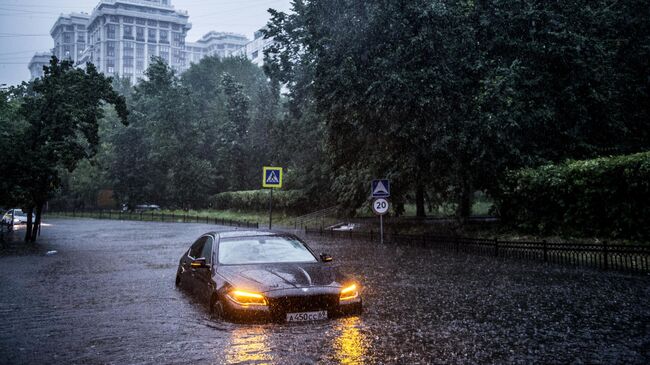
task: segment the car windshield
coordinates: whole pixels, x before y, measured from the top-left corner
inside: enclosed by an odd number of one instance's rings
[[[260,237],[250,237],[223,239],[220,241],[218,258],[220,264],[245,264],[268,263],[309,262],[316,262],[317,260],[309,250],[299,240],[282,237],[276,237],[262,236]]]

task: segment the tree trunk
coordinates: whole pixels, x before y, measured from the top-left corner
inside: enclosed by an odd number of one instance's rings
[[[416,216],[419,217],[426,217],[425,207],[424,196],[424,186],[420,183],[418,183],[416,187],[416,194],[415,198],[416,202]]]
[[[457,213],[460,219],[466,222],[471,214],[472,202],[472,197],[473,193],[470,182],[466,180],[462,185],[462,187],[458,209]]]
[[[26,231],[25,235],[24,242],[27,243],[31,242],[33,226],[32,217],[33,211],[33,207],[30,206],[26,211],[27,219],[26,227]]]
[[[44,203],[37,203],[36,208],[36,213],[34,226],[32,232],[31,241],[29,242],[36,242],[37,237],[40,229],[41,224],[41,220],[43,207]]]

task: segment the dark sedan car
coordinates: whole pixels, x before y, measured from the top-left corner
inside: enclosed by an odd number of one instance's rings
[[[362,307],[359,283],[344,276],[328,263],[333,259],[324,253],[318,256],[296,236],[280,233],[253,231],[229,231],[207,233],[199,238],[180,259],[175,283],[209,304],[211,313],[222,318],[233,319],[266,319],[278,321],[302,321],[321,320],[340,315],[361,313]]]

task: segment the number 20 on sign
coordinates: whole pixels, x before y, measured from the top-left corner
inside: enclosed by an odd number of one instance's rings
[[[387,213],[389,209],[389,204],[387,200],[382,198],[378,198],[380,199],[375,199],[373,203],[372,208],[375,214],[379,215],[383,215]]]

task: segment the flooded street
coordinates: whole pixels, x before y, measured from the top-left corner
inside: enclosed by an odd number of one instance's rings
[[[300,364],[561,363],[644,364],[650,363],[650,277],[548,266],[536,263],[463,255],[411,247],[377,246],[368,243],[313,237],[306,239],[315,251],[330,253],[341,270],[364,283],[364,315],[302,324],[234,324],[210,318],[207,309],[173,285],[179,257],[201,233],[225,228],[212,225],[59,219],[46,221],[50,226],[43,228],[39,250],[0,255],[0,364],[164,364],[183,363],[206,364]],[[45,255],[55,249],[57,254]]]

